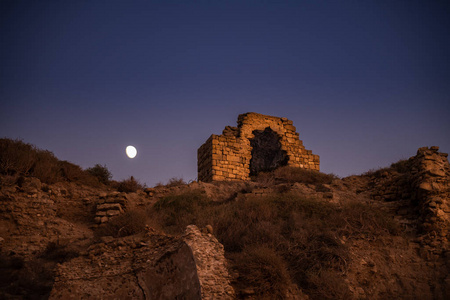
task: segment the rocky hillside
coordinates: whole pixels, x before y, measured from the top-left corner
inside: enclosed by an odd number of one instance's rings
[[[439,152],[437,147],[419,149],[416,156],[383,169],[341,179],[329,174],[284,167],[269,173],[262,173],[246,182],[185,183],[181,180],[171,180],[168,184],[144,189],[131,179],[123,183],[112,182],[67,162],[60,162],[50,153],[22,143],[3,139],[0,144],[0,298],[7,299],[320,299],[450,299],[450,257],[448,235],[449,219],[450,166],[446,154]]]

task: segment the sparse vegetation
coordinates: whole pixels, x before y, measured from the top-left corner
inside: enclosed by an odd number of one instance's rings
[[[366,204],[350,202],[341,206],[313,198],[306,198],[290,193],[272,195],[264,197],[249,197],[244,201],[213,203],[203,193],[193,191],[184,194],[167,197],[157,202],[150,212],[150,219],[166,232],[174,234],[181,233],[188,224],[195,224],[201,227],[211,224],[218,239],[224,246],[227,254],[232,256],[235,267],[242,272],[242,279],[246,285],[253,288],[259,293],[275,298],[282,299],[281,293],[290,282],[294,282],[308,294],[313,294],[322,299],[345,295],[349,291],[344,289],[341,275],[347,269],[348,251],[343,239],[361,237],[373,239],[383,235],[398,234],[400,230],[397,224],[376,208]],[[320,278],[328,280],[330,289],[340,288],[339,295],[316,284]],[[255,256],[256,249],[262,251],[259,256]],[[259,262],[261,267],[253,267]],[[249,261],[250,256],[254,259]]]
[[[173,195],[165,197],[157,202],[151,210],[153,211],[151,218],[153,224],[166,230],[172,233],[178,233],[183,232],[187,225],[192,224],[197,224],[202,216],[202,211],[208,206],[212,204],[205,194],[197,190],[193,190],[179,195]]]
[[[125,193],[135,192],[144,188],[145,187],[132,176],[129,177],[131,178],[118,182],[117,186],[117,190],[120,192],[127,192]]]
[[[255,181],[265,185],[270,185],[282,183],[293,183],[297,182],[307,184],[317,185],[324,184],[330,184],[334,178],[338,178],[333,174],[327,174],[312,170],[294,167],[286,166],[274,170],[270,172],[263,172],[254,177]]]
[[[371,169],[366,172],[365,172],[361,175],[366,176],[374,176],[376,178],[382,178],[386,172],[390,171],[390,168],[386,167],[385,168]]]
[[[256,295],[258,295],[258,299],[284,299],[285,297],[284,291],[287,289],[290,283],[290,277],[286,263],[280,255],[274,249],[264,246],[251,246],[245,249],[236,257],[240,263],[236,265],[240,277],[239,280],[249,286],[253,287]]]
[[[381,178],[387,174],[385,173],[388,173],[394,171],[400,173],[407,173],[411,168],[411,162],[408,160],[400,160],[395,163],[392,164],[388,167],[379,168],[375,169],[372,169],[362,174],[364,176],[372,176],[376,178]]]
[[[156,184],[156,187],[172,187],[186,185],[187,183],[181,178],[174,177],[168,180],[167,184],[160,183],[162,182]]]

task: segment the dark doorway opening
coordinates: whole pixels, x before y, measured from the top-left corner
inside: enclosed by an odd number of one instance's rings
[[[279,167],[287,165],[289,159],[285,151],[281,149],[280,138],[277,133],[273,131],[270,127],[266,127],[264,131],[260,130],[253,130],[254,138],[250,140],[250,144],[252,148],[252,157],[250,163],[250,176],[256,175],[260,172],[265,171],[271,171]]]

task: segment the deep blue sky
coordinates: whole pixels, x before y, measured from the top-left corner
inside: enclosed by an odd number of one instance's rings
[[[420,146],[439,145],[442,152],[450,152],[450,1],[299,1],[288,0],[268,1],[195,1],[113,1],[36,1],[2,0],[0,4],[0,137],[18,138],[55,153],[57,157],[87,167],[98,163],[107,165],[118,181],[132,175],[151,186],[174,177],[196,179],[196,150],[212,134],[220,134],[226,125],[235,125],[238,114],[250,111],[292,119],[306,148],[321,156],[321,170],[344,176],[363,172],[412,156]],[[137,146],[138,156],[132,160],[125,157],[125,147],[130,144]]]

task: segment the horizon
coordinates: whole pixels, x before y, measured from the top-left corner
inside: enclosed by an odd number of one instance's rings
[[[132,176],[149,186],[177,177],[189,181],[197,178],[197,149],[213,134],[219,135],[226,126],[235,126],[239,114],[253,112],[291,119],[306,149],[320,156],[320,171],[344,177],[363,173],[414,156],[419,147],[439,146],[441,152],[450,152],[450,20],[450,3],[443,1],[392,2],[388,1],[347,2],[323,1],[319,2],[231,1],[224,2],[204,1],[189,3],[182,1],[138,1],[131,3],[115,0],[86,3],[62,3],[54,1],[3,1],[0,5],[1,38],[0,137],[18,139],[54,153],[58,159],[69,161],[85,169],[98,164],[107,166],[117,181]],[[124,150],[130,144],[137,148],[137,156],[130,160]]]

